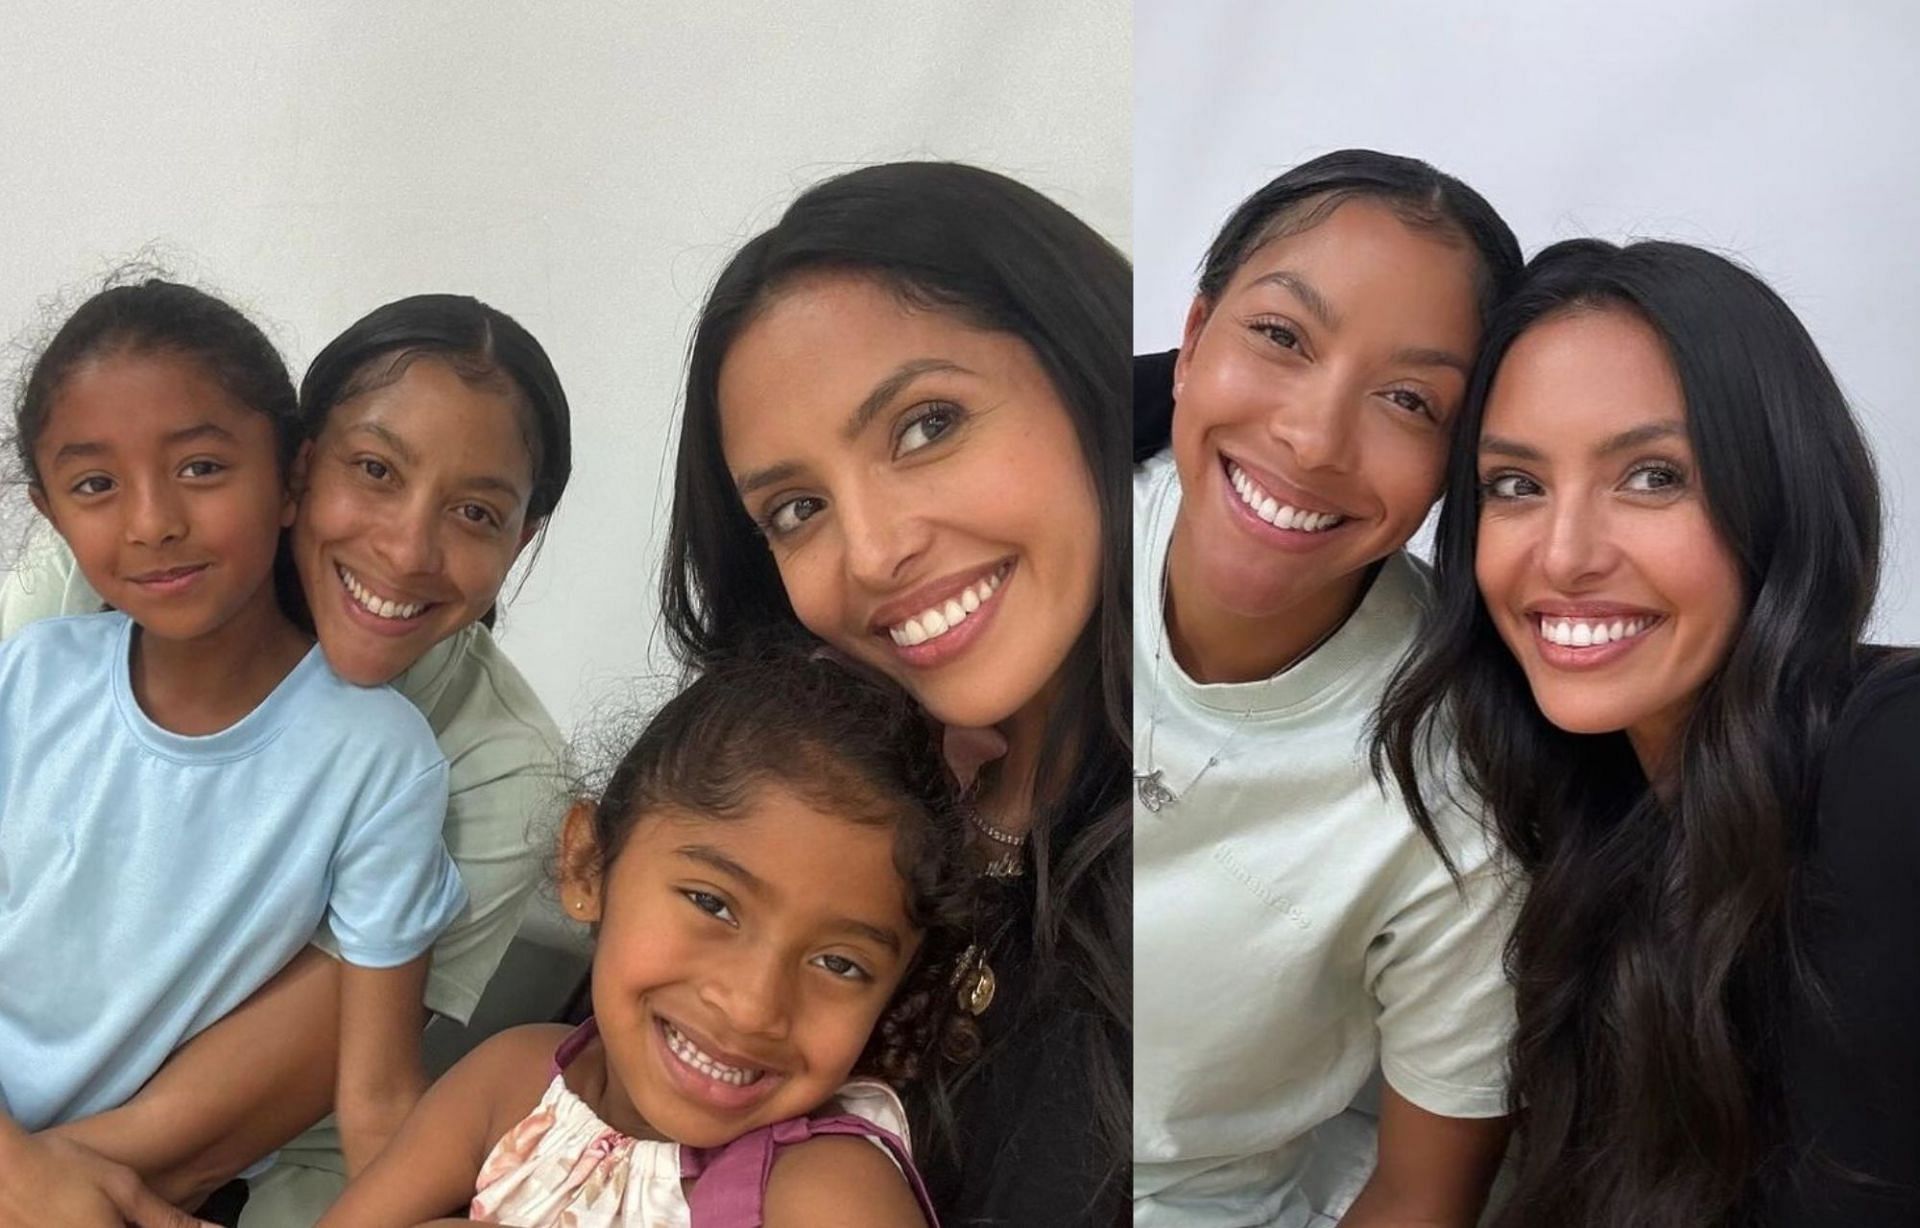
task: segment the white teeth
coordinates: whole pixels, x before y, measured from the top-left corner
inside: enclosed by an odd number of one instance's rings
[[[1337,514],[1313,512],[1282,503],[1265,491],[1239,467],[1229,462],[1228,467],[1231,485],[1244,503],[1262,520],[1283,529],[1313,533],[1324,531],[1342,522],[1343,518]]]
[[[392,620],[410,619],[425,611],[430,603],[399,603],[376,596],[344,567],[336,564],[336,570],[344,585],[360,607],[377,617]]]
[[[766,1072],[729,1066],[719,1062],[707,1054],[670,1024],[664,1024],[664,1030],[670,1050],[675,1057],[711,1078],[736,1086],[746,1086],[759,1080]]]
[[[898,646],[916,646],[943,635],[966,620],[991,598],[1003,581],[1010,567],[1010,563],[969,586],[958,595],[924,611],[889,629],[889,635]]]
[[[1551,620],[1543,616],[1538,623],[1540,637],[1559,646],[1580,648],[1601,646],[1640,635],[1658,620],[1650,618],[1636,618],[1609,622],[1567,619]]]

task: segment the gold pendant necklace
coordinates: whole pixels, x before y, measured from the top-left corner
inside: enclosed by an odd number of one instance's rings
[[[957,1001],[960,1008],[976,1018],[983,1014],[993,1002],[997,987],[995,974],[986,960],[984,952],[978,944],[971,944],[962,955],[954,981],[957,988]]]

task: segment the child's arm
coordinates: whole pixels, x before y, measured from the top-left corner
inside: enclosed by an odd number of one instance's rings
[[[764,1228],[926,1228],[926,1220],[908,1183],[891,1158],[865,1138],[849,1136],[813,1138],[783,1150],[776,1159],[767,1189],[764,1210]]]
[[[367,968],[348,963],[342,965],[340,1055],[335,1104],[347,1174],[350,1179],[365,1169],[397,1131],[426,1088],[420,1041],[425,1022],[424,991],[430,956],[425,954],[392,968]]]
[[[188,1228],[202,1223],[167,1205],[149,1191],[132,1172],[64,1139],[30,1136],[4,1113],[0,1113],[0,1228],[33,1228],[50,1223],[76,1228],[118,1228],[128,1222],[143,1228]]]
[[[311,946],[237,1009],[183,1045],[131,1100],[116,1108],[48,1130],[134,1170],[157,1194],[178,1204],[190,1205],[325,1115],[331,1107],[339,1045],[339,964]]]
[[[428,1090],[390,1143],[329,1210],[318,1228],[413,1228],[421,1222],[467,1206],[488,1153],[511,1126],[532,1111],[546,1087],[553,1050],[569,1029],[548,1024],[511,1029],[485,1041]]]

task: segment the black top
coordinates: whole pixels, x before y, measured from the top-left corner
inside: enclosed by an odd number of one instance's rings
[[[1133,362],[1133,458],[1136,464],[1149,458],[1169,446],[1174,403],[1172,393],[1173,373],[1179,350],[1171,350],[1159,353],[1134,356]]]
[[[1785,1036],[1783,1075],[1790,1151],[1769,1221],[1777,1228],[1909,1228],[1920,1223],[1920,670],[1907,666],[1884,670],[1859,688],[1840,717],[1825,763],[1806,882],[1809,900],[1805,933],[1812,971],[1826,998],[1796,1003]]]
[[[990,962],[997,984],[993,1002],[979,1019],[984,1049],[955,1094],[953,1105],[960,1135],[957,1148],[935,1141],[926,1106],[910,1093],[915,1156],[943,1228],[1109,1228],[1126,1223],[1130,1197],[1123,1169],[1113,1172],[1092,1131],[1093,1100],[1087,1077],[1086,1045],[1108,1042],[1126,1063],[1125,1041],[1103,1035],[1094,1010],[1076,1006],[1070,988],[1037,999],[1025,948],[1033,931],[1031,881],[1021,877],[989,885],[1003,889],[1004,940],[991,944]]]

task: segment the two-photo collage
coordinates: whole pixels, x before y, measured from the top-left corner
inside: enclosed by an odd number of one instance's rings
[[[1307,5],[1286,0],[494,4],[79,4],[8,11],[0,321],[0,1228],[940,1228],[1914,1228],[1920,1221],[1920,420],[1911,398],[1920,198],[1920,15],[1881,0],[1816,11],[1775,1]]]

